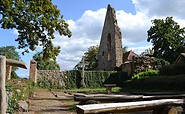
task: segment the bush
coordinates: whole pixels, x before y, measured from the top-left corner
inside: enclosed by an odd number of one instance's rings
[[[162,68],[163,68],[170,65],[171,64],[167,61],[163,59],[155,58],[156,64],[156,69],[159,70]]]
[[[7,111],[9,114],[13,114],[14,112],[14,110],[18,110],[18,101],[22,100],[26,100],[30,94],[34,92],[36,87],[33,81],[26,79],[12,79],[6,82],[6,91],[9,99],[8,100],[8,107]]]
[[[163,75],[170,76],[174,75],[178,75],[185,74],[185,64],[181,64],[183,63],[179,64],[173,64],[165,67],[161,69],[160,70],[160,74]]]
[[[133,79],[137,79],[149,77],[156,76],[158,76],[158,71],[157,70],[153,70],[149,69],[148,71],[142,72],[139,73],[134,75],[132,78]]]

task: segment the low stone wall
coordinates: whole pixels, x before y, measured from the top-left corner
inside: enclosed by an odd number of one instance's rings
[[[37,70],[37,81],[46,81],[46,83],[51,83],[59,88],[65,88],[66,87],[65,84],[64,80],[65,76],[66,71],[65,73],[65,71],[55,70]]]

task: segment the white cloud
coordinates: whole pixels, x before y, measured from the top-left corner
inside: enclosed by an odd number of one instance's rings
[[[136,11],[142,12],[149,16],[150,17],[156,16],[158,17],[165,16],[165,17],[169,16],[173,16],[178,18],[185,19],[184,15],[185,13],[185,6],[184,8],[185,1],[183,0],[132,0],[135,5]]]
[[[18,30],[17,29],[13,29],[13,34],[18,35]]]
[[[141,12],[137,12],[136,15],[130,14],[132,13],[127,13],[122,10],[116,12],[117,16],[118,24],[121,30],[124,41],[125,40],[132,43],[134,42],[138,42],[142,41],[146,39],[147,31],[148,30],[150,25],[151,25],[150,21],[150,17],[149,19],[145,14]]]

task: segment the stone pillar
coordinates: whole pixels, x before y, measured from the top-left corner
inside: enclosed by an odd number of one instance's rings
[[[30,63],[30,68],[29,79],[34,81],[36,84],[37,78],[37,62],[35,60],[31,60]]]
[[[12,66],[7,65],[6,68],[6,79],[9,80],[11,79],[11,74]]]
[[[6,68],[6,57],[2,56],[0,56],[0,114],[6,114],[6,97],[5,82]]]

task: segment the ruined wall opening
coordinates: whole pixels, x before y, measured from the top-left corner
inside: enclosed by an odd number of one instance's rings
[[[109,33],[107,37],[107,49],[108,53],[107,51],[108,55],[108,61],[112,60],[111,59],[111,34]]]
[[[104,50],[102,53],[102,59],[104,62]]]

